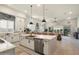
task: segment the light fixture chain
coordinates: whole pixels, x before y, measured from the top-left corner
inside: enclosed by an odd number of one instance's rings
[[[34,6],[30,5],[31,11],[31,20],[32,18],[32,7]]]
[[[45,19],[45,5],[43,3],[43,19]]]

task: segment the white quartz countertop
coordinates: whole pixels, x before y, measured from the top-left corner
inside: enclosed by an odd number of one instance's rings
[[[0,39],[6,42],[2,43],[0,43],[0,52],[3,52],[8,50],[11,49],[15,48],[16,47],[12,44],[1,38]]]
[[[45,39],[50,40],[56,38],[56,35],[36,35],[35,38],[41,39]]]
[[[56,35],[44,35],[40,34],[42,35],[35,34],[31,34],[35,37],[33,38],[41,39],[45,39],[50,40],[56,38]],[[27,36],[27,37],[31,35],[29,34],[23,34],[20,36]]]

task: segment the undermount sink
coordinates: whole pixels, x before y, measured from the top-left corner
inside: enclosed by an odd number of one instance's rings
[[[29,35],[26,37],[35,37],[35,35]]]
[[[34,36],[26,36],[29,37],[36,37]]]
[[[4,41],[0,39],[0,43],[4,43]]]

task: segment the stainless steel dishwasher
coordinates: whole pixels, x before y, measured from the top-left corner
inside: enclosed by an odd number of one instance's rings
[[[34,48],[35,52],[40,53],[38,54],[44,55],[44,43],[43,39],[34,38]]]

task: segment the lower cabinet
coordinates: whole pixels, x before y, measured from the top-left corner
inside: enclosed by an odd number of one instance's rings
[[[34,49],[34,40],[30,40],[30,47],[33,51]]]
[[[49,53],[48,48],[48,41],[45,40],[44,43],[44,54],[47,55],[48,55],[48,51]]]
[[[44,41],[43,39],[42,43],[40,43],[42,42],[37,39],[36,38],[36,42],[35,39],[24,39],[21,41],[21,45],[25,46],[26,47],[35,51],[39,53],[42,53],[46,55],[48,54],[48,41]],[[43,49],[43,50],[42,51],[42,49]]]
[[[30,39],[24,39],[21,41],[21,45],[22,45],[33,50],[34,50],[34,40]]]
[[[15,42],[20,41],[19,36],[20,35],[8,34],[10,35],[6,35],[5,38],[8,42]]]

